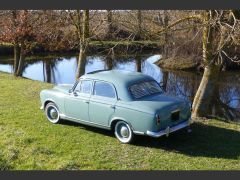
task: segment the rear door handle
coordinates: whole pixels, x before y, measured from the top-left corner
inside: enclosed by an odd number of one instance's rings
[[[89,103],[89,100],[82,100],[84,101],[82,102]]]

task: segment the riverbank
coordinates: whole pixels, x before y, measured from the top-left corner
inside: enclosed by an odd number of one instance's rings
[[[166,69],[175,70],[192,71],[197,70],[201,70],[201,60],[200,60],[195,57],[191,56],[187,57],[173,57],[165,59],[161,59],[155,63],[157,65],[162,68]]]
[[[108,53],[109,50],[113,48],[114,52],[119,54],[129,52],[153,51],[154,51],[158,52],[162,50],[163,43],[158,41],[154,42],[155,41],[91,41],[89,44],[89,52],[94,53]],[[71,49],[67,48],[65,49],[67,50],[60,49],[62,50],[49,51],[44,49],[43,47],[35,45],[32,49],[31,53],[35,54],[36,55],[41,54],[46,54],[67,53],[78,53],[78,47],[72,48]],[[0,54],[3,55],[13,55],[13,45],[10,43],[0,43]]]
[[[141,136],[139,136],[133,145],[128,145],[120,144],[111,132],[99,129],[67,122],[57,125],[50,124],[47,120],[44,114],[40,109],[39,92],[43,89],[52,87],[52,84],[44,83],[23,78],[16,78],[9,74],[0,72],[0,170],[12,169],[16,170],[39,169],[44,170],[59,169],[63,170],[70,169],[142,169],[187,170],[199,170],[203,169],[222,170],[240,170],[240,146],[239,142],[240,136],[240,125],[233,123],[227,123],[215,120],[199,120],[192,125],[193,132],[189,134],[184,130],[171,134],[168,138],[164,137],[157,139]]]

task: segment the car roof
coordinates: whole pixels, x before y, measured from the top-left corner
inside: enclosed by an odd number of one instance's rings
[[[106,81],[113,84],[115,87],[117,91],[118,95],[119,98],[125,100],[132,100],[132,98],[128,91],[128,88],[130,84],[133,84],[140,81],[153,80],[153,78],[149,76],[142,73],[136,72],[127,71],[123,70],[101,70],[103,71],[98,71],[86,74],[80,77],[80,79],[88,79],[97,80]]]

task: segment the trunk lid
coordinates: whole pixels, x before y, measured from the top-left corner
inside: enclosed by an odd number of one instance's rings
[[[165,93],[161,93],[163,94],[159,94],[143,98],[137,101],[134,101],[135,107],[139,109],[145,109],[145,111],[153,113],[160,115],[160,125],[158,128],[158,130],[167,128],[168,126],[170,127],[178,124],[189,119],[191,114],[190,105],[189,107],[189,102],[183,99],[169,95]]]

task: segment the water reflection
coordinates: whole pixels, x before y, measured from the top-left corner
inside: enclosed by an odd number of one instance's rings
[[[192,101],[200,83],[202,74],[194,72],[169,71],[161,69],[153,63],[162,57],[159,55],[136,55],[138,56],[118,57],[114,58],[111,56],[88,56],[85,68],[86,73],[93,71],[105,69],[115,69],[141,72],[149,75],[159,82],[161,82],[164,90],[170,94],[184,98]],[[22,74],[25,77],[32,79],[56,84],[67,83],[74,83],[77,69],[78,58],[75,56],[70,57],[56,58],[40,58],[31,60],[27,60],[24,66]],[[235,120],[240,118],[240,72],[224,72],[221,76],[221,80],[218,84],[218,88],[211,106],[212,116],[217,116],[228,119]],[[0,71],[13,73],[13,61],[5,58],[0,58]]]

